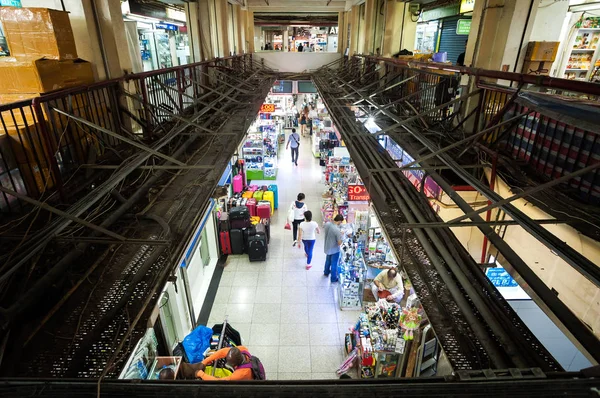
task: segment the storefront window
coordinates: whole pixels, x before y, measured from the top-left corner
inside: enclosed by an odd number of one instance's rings
[[[420,53],[431,53],[435,52],[437,43],[438,29],[439,24],[438,21],[433,21],[431,22],[419,23],[417,26],[417,30],[415,44],[415,50]]]

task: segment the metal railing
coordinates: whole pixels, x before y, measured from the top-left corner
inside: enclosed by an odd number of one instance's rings
[[[377,73],[383,74],[385,84],[381,84],[381,90],[388,88],[390,97],[399,98],[387,106],[393,106],[401,103],[427,124],[446,122],[455,127],[464,126],[472,133],[488,130],[477,143],[519,161],[540,183],[562,177],[600,162],[600,142],[597,132],[563,120],[562,116],[544,109],[525,106],[518,100],[521,93],[539,93],[561,101],[576,99],[597,102],[600,97],[600,85],[592,83],[541,76],[406,61],[365,56],[358,56],[345,60],[343,67],[347,74],[365,77]],[[568,187],[569,194],[586,204],[600,205],[600,177],[597,170],[571,179],[564,186]],[[460,86],[461,75],[472,76],[474,84]],[[494,128],[498,124],[508,121],[512,118],[517,118],[516,122]],[[456,95],[463,99],[452,102]],[[374,72],[379,65],[379,72]]]
[[[85,180],[85,173],[77,172],[105,156],[120,156],[114,149],[126,142],[152,141],[163,124],[185,114],[188,107],[208,105],[204,100],[216,92],[222,71],[232,67],[250,71],[253,62],[251,53],[236,56],[125,76],[121,78],[55,92],[9,104],[0,105],[0,214],[20,214],[27,206],[23,201],[9,192],[15,192],[35,199],[52,200],[57,197],[66,202],[76,192],[75,188],[65,189],[66,185],[74,185],[74,178]]]

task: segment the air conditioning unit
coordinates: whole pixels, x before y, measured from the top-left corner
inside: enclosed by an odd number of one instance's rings
[[[421,4],[419,3],[409,3],[409,11],[412,15],[417,16],[419,16],[421,13]]]

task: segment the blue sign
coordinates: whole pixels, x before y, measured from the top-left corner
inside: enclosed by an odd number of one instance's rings
[[[486,271],[486,275],[495,287],[517,287],[518,284],[510,275],[504,268],[499,267],[497,268],[488,268]]]
[[[19,8],[22,7],[21,0],[0,0],[0,6],[4,6],[19,7]]]
[[[173,24],[163,23],[156,23],[155,26],[156,29],[162,29],[167,30],[176,31],[178,30],[178,26]]]

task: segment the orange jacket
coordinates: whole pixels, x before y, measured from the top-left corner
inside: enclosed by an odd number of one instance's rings
[[[230,376],[222,378],[218,378],[207,374],[201,370],[196,373],[196,377],[197,377],[203,380],[216,380],[220,381],[233,380],[231,381],[240,380],[253,380],[252,368],[244,368],[242,369],[235,369],[233,373]],[[201,362],[205,365],[208,365],[218,360],[226,357],[230,349],[231,348],[227,347],[219,350]],[[242,346],[236,347],[242,351],[248,351],[246,347]]]

